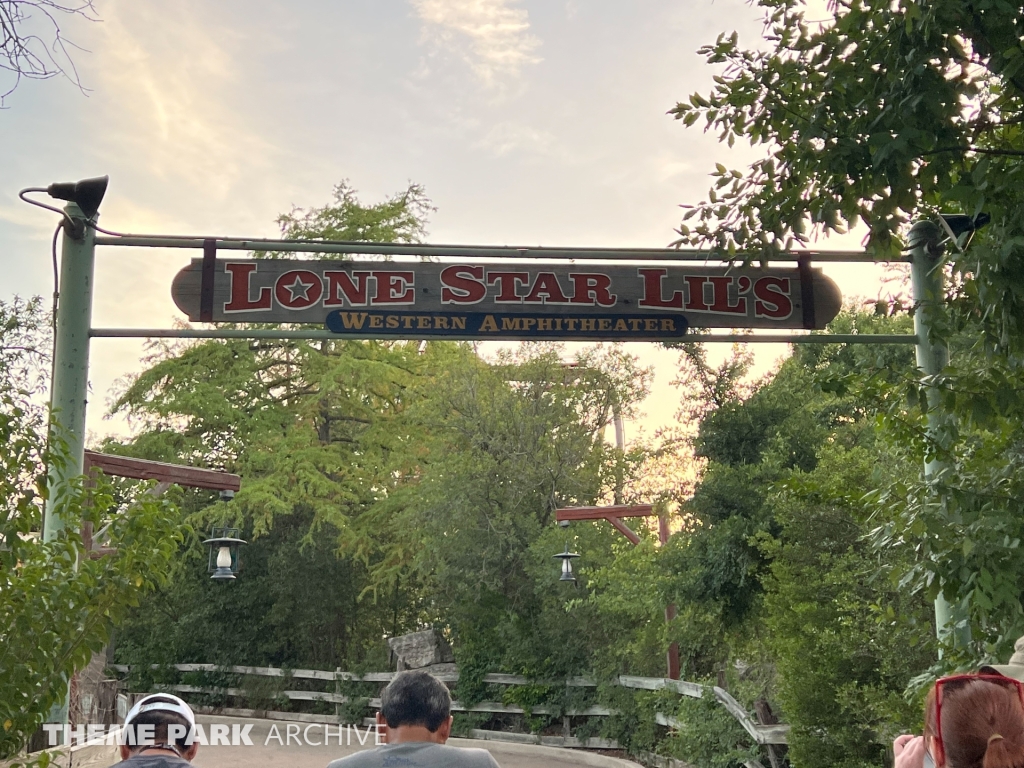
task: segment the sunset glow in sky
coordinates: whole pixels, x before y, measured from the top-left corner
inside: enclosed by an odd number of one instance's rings
[[[328,203],[333,185],[346,178],[368,203],[417,182],[438,208],[428,226],[428,243],[662,247],[673,241],[682,203],[695,203],[705,194],[716,162],[742,169],[756,154],[746,147],[729,150],[699,128],[687,129],[666,114],[679,100],[709,88],[715,73],[697,54],[698,48],[735,29],[752,46],[761,39],[760,13],[743,0],[350,0],[177,2],[96,0],[98,23],[68,18],[62,33],[83,49],[73,54],[86,94],[67,81],[23,82],[0,113],[0,297],[52,293],[49,247],[56,218],[17,200],[18,189],[106,174],[111,177],[99,224],[123,232],[274,237],[280,212]],[[194,254],[181,251],[117,249],[99,251],[94,316],[95,326],[168,327],[182,317],[170,299],[170,279]],[[126,428],[101,418],[114,380],[140,368],[140,341],[94,340],[89,428],[97,435]],[[644,429],[671,422],[678,396],[671,388],[676,353],[633,343],[628,348],[658,369]],[[847,294],[876,295],[879,273],[873,266],[829,267]],[[786,348],[775,346],[760,353],[765,368]],[[857,247],[856,237],[828,247]]]

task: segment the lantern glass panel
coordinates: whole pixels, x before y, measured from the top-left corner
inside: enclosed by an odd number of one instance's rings
[[[231,568],[233,559],[232,557],[231,548],[227,546],[221,546],[217,555],[216,564],[217,568]]]

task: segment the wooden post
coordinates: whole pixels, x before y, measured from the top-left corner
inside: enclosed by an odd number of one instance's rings
[[[342,674],[343,670],[339,667],[336,667],[334,681],[334,692],[339,698],[342,692],[341,688]],[[341,724],[341,704],[340,700],[335,700],[335,716],[338,723]]]
[[[673,641],[669,645],[667,652],[668,679],[679,680],[681,673],[681,667],[678,643]],[[671,533],[666,515],[659,515],[659,540],[662,547],[666,544]],[[668,604],[665,609],[665,621],[670,627],[677,614],[677,610],[675,604]]]

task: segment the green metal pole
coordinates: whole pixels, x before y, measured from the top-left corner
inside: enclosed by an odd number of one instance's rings
[[[56,440],[64,441],[68,450],[65,464],[51,465],[49,477],[49,493],[44,512],[43,541],[53,541],[67,525],[75,525],[78,521],[64,520],[60,513],[59,497],[67,482],[84,473],[85,425],[88,390],[88,371],[95,249],[93,229],[84,226],[85,216],[76,204],[71,203],[64,210],[76,224],[75,228],[65,225],[62,246],[53,371],[51,386],[51,413],[55,424],[51,429],[51,445]],[[69,694],[61,705],[55,705],[48,718],[49,722],[69,724]]]
[[[932,338],[933,325],[942,310],[944,297],[944,280],[942,266],[943,247],[940,243],[942,231],[934,221],[919,221],[912,228],[909,235],[912,260],[911,272],[913,297],[915,306],[914,321],[917,339],[916,356],[918,366],[925,377],[938,375],[949,363],[949,351],[945,343]],[[937,636],[941,639],[951,632],[954,646],[965,647],[970,641],[970,628],[961,609],[950,604],[940,591],[934,603]],[[946,417],[940,410],[940,392],[934,387],[929,387],[926,393],[929,406],[926,429],[929,439],[938,440]],[[927,484],[934,484],[948,467],[947,461],[934,457],[924,463],[924,477]]]
[[[57,425],[54,436],[66,443],[68,450],[67,464],[51,469],[49,484],[51,491],[45,509],[43,536],[45,541],[53,541],[68,522],[58,515],[57,492],[63,483],[83,474],[90,335],[95,253],[94,230],[84,226],[85,216],[76,204],[70,203],[64,210],[79,226],[75,232],[65,225],[62,247],[53,372],[51,387],[51,412]]]

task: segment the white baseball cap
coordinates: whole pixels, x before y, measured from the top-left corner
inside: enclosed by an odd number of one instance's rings
[[[980,668],[979,672],[983,673],[989,673],[994,672],[1006,677],[1009,677],[1024,682],[1024,636],[1016,641],[1013,654],[1006,665],[987,665]]]
[[[186,720],[190,731],[195,728],[195,716],[193,711],[186,702],[174,695],[161,693],[148,695],[137,701],[127,714],[125,718],[124,724],[129,725],[141,714],[152,711],[160,711],[178,714]]]

